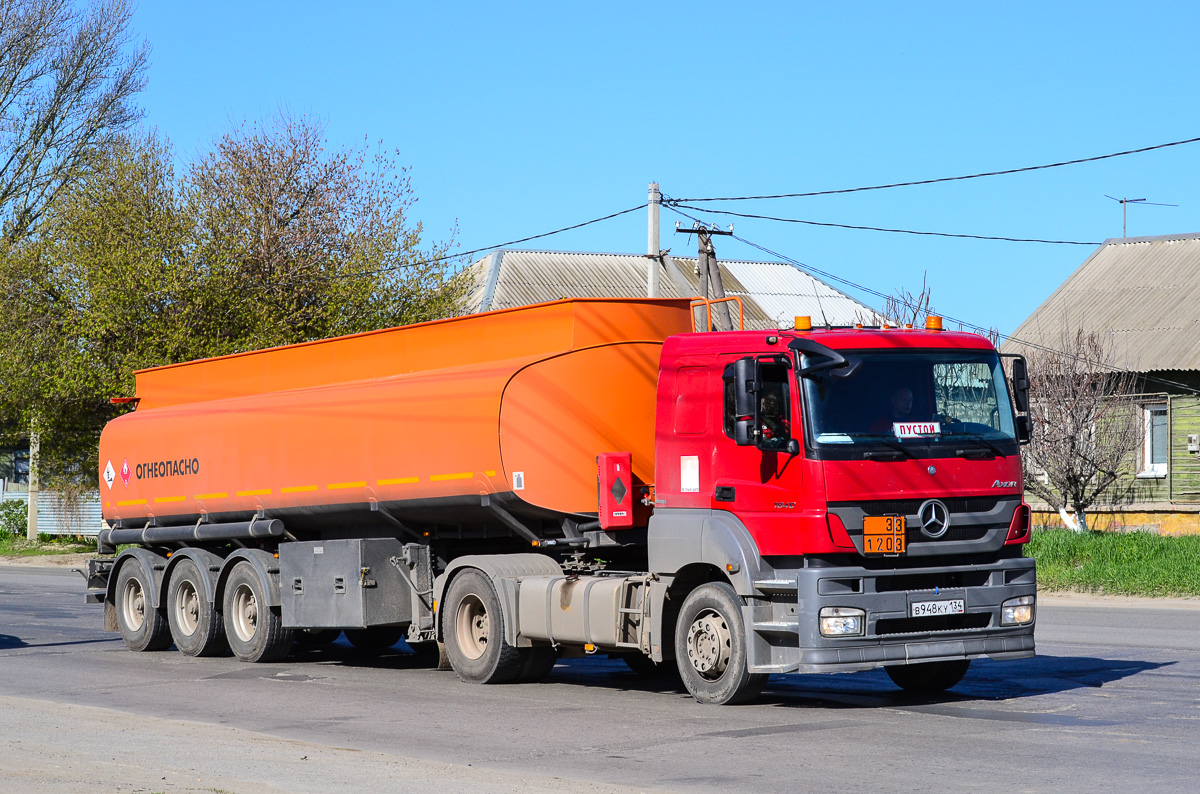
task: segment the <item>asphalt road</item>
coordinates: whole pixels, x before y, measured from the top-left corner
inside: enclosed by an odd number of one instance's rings
[[[399,649],[371,658],[342,643],[297,655],[282,664],[248,665],[231,658],[191,659],[173,651],[137,655],[125,650],[117,635],[102,632],[100,607],[82,604],[83,579],[65,571],[0,566],[0,789],[6,791],[600,791],[623,790],[729,791],[1096,790],[1194,791],[1200,754],[1200,608],[1049,600],[1040,605],[1036,659],[1002,663],[979,660],[956,689],[933,699],[900,693],[881,671],[846,675],[776,676],[758,704],[738,707],[702,707],[669,683],[645,682],[617,662],[599,658],[566,660],[542,684],[484,687],[461,684],[452,673],[421,669]]]

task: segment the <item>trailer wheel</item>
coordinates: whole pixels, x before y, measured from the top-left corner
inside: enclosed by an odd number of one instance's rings
[[[404,628],[400,626],[376,626],[363,629],[348,629],[344,632],[347,639],[354,647],[363,650],[381,651],[392,647],[401,639],[404,633]]]
[[[190,559],[183,559],[173,569],[168,586],[167,615],[171,635],[178,650],[185,655],[197,657],[219,655],[227,649],[221,617],[205,596],[205,583],[199,567]]]
[[[888,675],[896,685],[907,691],[930,693],[943,691],[957,685],[965,675],[970,665],[970,659],[887,666],[885,669]]]
[[[534,683],[544,680],[551,672],[557,663],[558,659],[558,651],[554,647],[546,646],[535,646],[519,649],[521,661],[521,668],[516,681],[522,683]]]
[[[287,655],[293,640],[293,631],[283,628],[280,611],[267,605],[267,587],[250,563],[240,562],[233,567],[226,582],[223,601],[223,614],[226,636],[233,652],[241,661],[266,662],[279,660]]]
[[[151,607],[150,590],[153,586],[153,581],[137,560],[131,560],[122,566],[117,578],[116,595],[116,612],[118,628],[123,640],[129,649],[137,652],[166,650],[171,644],[172,640],[168,624],[161,611]]]
[[[517,679],[522,669],[522,661],[518,649],[507,643],[504,637],[504,620],[498,596],[489,578],[477,569],[468,569],[460,572],[452,581],[445,599],[444,623],[445,647],[452,667],[461,680],[471,683],[510,683]]]
[[[767,674],[750,674],[747,669],[745,628],[742,620],[740,600],[731,586],[725,583],[708,583],[698,587],[687,596],[680,610],[675,637],[677,665],[685,687],[698,702],[713,704],[732,704],[748,702],[758,696],[766,683]]]

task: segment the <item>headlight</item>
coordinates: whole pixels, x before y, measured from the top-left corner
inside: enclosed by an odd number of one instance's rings
[[[1022,625],[1032,623],[1034,619],[1035,601],[1035,596],[1024,596],[1008,600],[1002,603],[1002,612],[1001,625],[1009,626],[1014,625]]]
[[[827,637],[860,636],[864,634],[865,626],[865,612],[861,609],[841,607],[825,607],[820,610],[819,617],[819,628],[821,635]]]

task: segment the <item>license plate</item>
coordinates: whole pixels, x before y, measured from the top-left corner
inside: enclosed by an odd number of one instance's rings
[[[906,525],[904,516],[870,516],[864,518],[864,553],[870,555],[896,555],[905,553],[905,535]]]
[[[965,613],[965,603],[963,599],[917,602],[912,603],[910,607],[910,617],[916,617],[937,616],[942,615],[961,614]]]

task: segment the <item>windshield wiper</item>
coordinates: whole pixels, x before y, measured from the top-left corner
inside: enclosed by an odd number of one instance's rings
[[[863,438],[868,438],[877,440],[890,447],[905,456],[915,459],[917,455],[905,447],[900,442],[882,434],[860,434],[856,433],[852,436]],[[887,456],[891,457],[889,453],[883,453],[876,451],[867,451],[863,453],[864,459],[872,459]]]
[[[958,437],[965,437],[975,441],[986,447],[996,456],[1005,456],[1004,450],[989,441],[980,434],[967,432],[951,432],[943,435]],[[968,450],[956,450],[956,456],[965,456]]]

